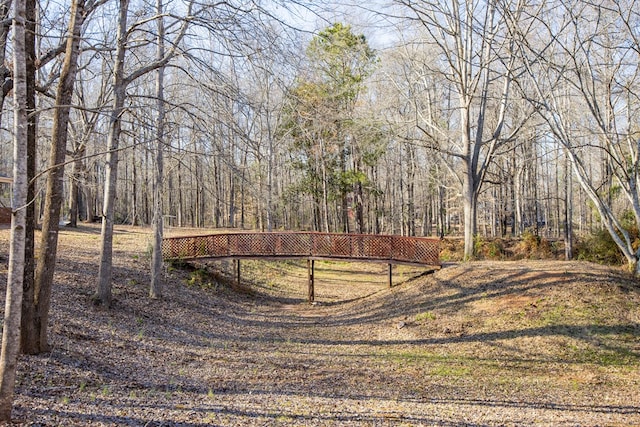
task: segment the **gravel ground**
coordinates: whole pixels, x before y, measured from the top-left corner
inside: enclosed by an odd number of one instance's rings
[[[246,282],[240,289],[231,285],[222,262],[210,267],[208,273],[167,268],[165,297],[157,302],[147,299],[149,230],[120,227],[115,239],[114,306],[110,311],[95,308],[90,301],[97,276],[99,229],[84,225],[80,230],[63,232],[52,305],[49,354],[21,357],[14,413],[15,425],[234,426],[516,426],[527,425],[570,426],[640,426],[640,286],[621,271],[585,263],[547,261],[483,262],[447,266],[432,276],[410,271],[397,274],[397,286],[387,290],[385,266],[324,263],[318,265],[315,305],[306,304],[306,263],[242,263]],[[0,290],[4,304],[8,231],[0,229]]]

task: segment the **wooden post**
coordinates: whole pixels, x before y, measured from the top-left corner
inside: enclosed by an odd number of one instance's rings
[[[314,265],[315,261],[310,259],[307,260],[308,272],[308,302],[313,304],[315,296],[314,287]]]
[[[240,259],[236,259],[236,272],[237,282],[237,286],[240,287],[241,283],[241,268]]]
[[[391,264],[388,264],[388,280],[389,288],[393,288],[392,275],[393,264],[389,263]]]

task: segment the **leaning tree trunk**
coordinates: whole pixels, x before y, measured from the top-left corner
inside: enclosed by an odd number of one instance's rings
[[[23,289],[26,212],[24,208],[27,202],[27,151],[26,70],[25,45],[25,0],[15,0],[14,5],[13,32],[13,54],[14,80],[13,84],[14,100],[14,151],[12,216],[9,261],[2,340],[0,355],[0,423],[10,422],[14,395],[18,355],[20,344],[21,312]]]
[[[23,351],[29,354],[35,354],[48,351],[47,329],[52,285],[57,255],[57,248],[61,207],[63,199],[63,180],[67,141],[69,116],[77,67],[77,60],[79,53],[80,39],[84,13],[84,0],[76,0],[72,3],[68,36],[66,46],[65,58],[61,72],[55,103],[58,107],[54,112],[50,157],[50,166],[47,176],[43,223],[40,244],[40,252],[36,269],[33,303],[35,307],[28,312],[34,317],[22,320],[29,326],[24,330],[22,339]]]

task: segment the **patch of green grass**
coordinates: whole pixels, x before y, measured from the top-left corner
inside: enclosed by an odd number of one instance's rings
[[[167,262],[167,272],[173,272],[182,270],[186,268],[187,268],[188,264],[183,260],[184,256],[182,256]]]
[[[542,312],[540,316],[540,320],[543,325],[547,325],[558,324],[567,318],[567,306],[563,304],[558,304]]]
[[[219,287],[217,283],[212,276],[212,274],[205,268],[201,268],[195,270],[190,273],[189,279],[187,279],[187,285],[192,286],[196,286],[204,290],[215,290]]]
[[[480,381],[486,384],[518,385],[525,384],[531,379],[539,380],[540,376],[544,376],[547,362],[536,361],[523,354],[521,358],[494,358],[485,355],[481,356],[464,353],[434,353],[418,350],[412,351],[396,352],[381,354],[380,357],[392,362],[405,369],[413,370],[417,368],[431,376],[455,378],[471,378],[475,381]]]
[[[471,367],[462,366],[448,365],[444,364],[436,367],[430,371],[432,375],[444,377],[453,377],[457,378],[466,376],[470,375],[471,371]]]
[[[381,356],[385,359],[400,363],[425,363],[440,362],[448,360],[451,356],[449,355],[445,355],[432,353],[420,350],[414,351],[409,351],[386,353]]]
[[[101,392],[102,396],[108,396],[110,393],[110,389],[108,385],[103,385]]]
[[[594,364],[603,367],[621,367],[636,366],[640,365],[640,356],[627,348],[604,348],[591,346],[580,348],[574,346],[571,349],[571,356],[576,362]]]
[[[429,311],[427,312],[420,313],[415,316],[415,321],[418,322],[424,322],[433,320],[437,319],[435,313]]]

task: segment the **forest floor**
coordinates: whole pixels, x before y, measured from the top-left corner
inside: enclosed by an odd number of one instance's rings
[[[434,274],[423,274],[419,268],[397,267],[394,271],[395,288],[388,289],[385,265],[332,262],[316,262],[316,305],[306,303],[306,262],[242,262],[243,286],[237,287],[230,278],[231,262],[218,262],[192,270],[168,267],[163,300],[148,299],[150,233],[147,229],[117,226],[114,242],[114,305],[110,311],[94,307],[91,301],[98,270],[100,227],[86,224],[76,230],[63,229],[51,308],[49,354],[20,357],[14,411],[15,425],[50,426],[209,426],[424,426],[508,426],[512,425],[585,426],[640,426],[640,285],[622,270],[587,263],[552,261],[485,261],[448,265]],[[4,308],[9,237],[7,229],[0,229],[0,302]]]

